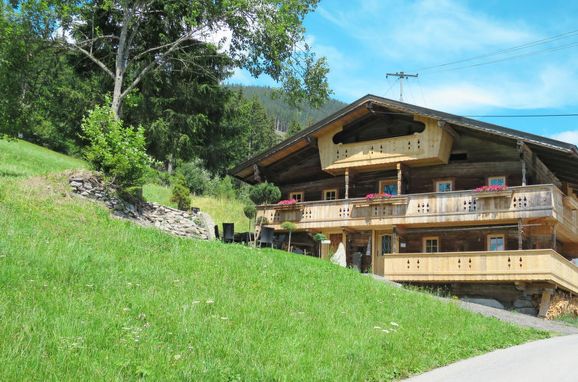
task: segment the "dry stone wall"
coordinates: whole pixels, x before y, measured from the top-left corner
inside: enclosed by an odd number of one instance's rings
[[[214,239],[214,223],[208,214],[201,212],[197,213],[182,211],[155,203],[141,202],[134,204],[126,202],[117,197],[117,188],[113,185],[107,184],[100,174],[86,171],[73,172],[69,177],[69,183],[73,192],[83,197],[103,202],[112,212],[117,217],[130,220],[145,227],[154,227],[177,236],[208,240]]]

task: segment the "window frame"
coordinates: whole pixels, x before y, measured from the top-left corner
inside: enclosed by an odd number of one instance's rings
[[[324,189],[322,192],[322,199],[325,201],[338,200],[339,197],[338,190],[337,188],[333,188],[331,189]],[[335,194],[335,198],[333,199],[327,199],[326,197],[328,192],[334,192]]]
[[[503,179],[503,186],[507,186],[507,177],[504,175],[500,175],[502,176],[492,176],[487,178],[487,186],[491,186],[491,181],[495,179]]]
[[[439,236],[427,236],[422,238],[422,249],[423,253],[439,253],[441,248],[441,242]],[[428,252],[427,249],[427,241],[433,241],[433,240],[437,241],[437,245],[436,247],[437,251],[433,252]]]
[[[380,236],[380,246],[378,254],[380,256],[384,256],[388,255],[393,254],[393,234],[383,234],[381,235]],[[389,237],[390,241],[390,252],[387,253],[383,252],[383,249],[384,237]]]
[[[289,199],[293,199],[297,201],[299,203],[304,201],[304,192],[302,191],[298,191],[294,192],[290,192],[289,195]],[[300,200],[293,196],[300,195]]]
[[[438,179],[434,180],[434,192],[438,193],[445,192],[451,192],[455,191],[455,180],[451,178],[447,178],[443,179]],[[440,184],[441,183],[449,183],[451,186],[451,190],[447,191],[439,191],[438,184]]]
[[[506,251],[506,239],[505,234],[497,233],[491,233],[487,235],[486,242],[486,248],[488,252],[495,252]],[[491,239],[493,239],[494,238],[501,238],[502,240],[503,247],[502,249],[492,250],[491,247]]]
[[[378,182],[378,193],[383,193],[384,191],[384,185],[395,185],[396,189],[396,194],[391,194],[395,196],[396,196],[400,194],[400,192],[397,178],[391,178],[387,179],[383,179]]]

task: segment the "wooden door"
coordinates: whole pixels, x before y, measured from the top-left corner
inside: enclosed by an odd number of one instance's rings
[[[384,261],[383,257],[389,254],[393,253],[393,238],[391,234],[377,234],[376,237],[376,247],[374,253],[374,268],[373,273],[380,275],[384,275]]]

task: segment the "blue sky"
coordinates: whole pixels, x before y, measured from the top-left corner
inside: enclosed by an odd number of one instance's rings
[[[316,12],[308,16],[305,21],[307,41],[318,55],[327,57],[330,68],[329,83],[335,98],[348,103],[369,93],[395,99],[399,99],[399,83],[393,79],[386,79],[385,73],[399,71],[418,72],[420,77],[405,82],[404,102],[462,115],[511,114],[553,114],[578,113],[578,2],[557,0],[543,1],[492,0],[476,1],[434,0],[402,1],[376,0],[322,0]],[[578,144],[578,117],[559,117],[555,118],[477,118],[485,121],[563,140]],[[454,69],[464,66],[507,58],[513,54],[495,56],[436,69],[423,70],[425,68],[490,53],[565,33],[572,31],[576,33],[549,43],[518,51],[514,54],[522,54],[544,50],[548,51],[470,68]],[[230,81],[237,83],[274,85],[267,79],[253,79],[244,72],[237,72]],[[575,42],[576,46],[563,48]]]

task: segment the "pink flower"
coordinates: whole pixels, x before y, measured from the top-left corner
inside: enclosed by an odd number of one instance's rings
[[[293,205],[297,203],[297,200],[293,199],[290,199],[286,200],[282,200],[278,202],[278,205]]]
[[[489,186],[482,186],[475,189],[474,192],[495,192],[504,191],[508,189],[509,188],[505,185],[491,185]]]
[[[392,197],[392,195],[387,193],[369,193],[371,194],[367,194],[365,198],[370,201],[376,199],[387,199]]]

